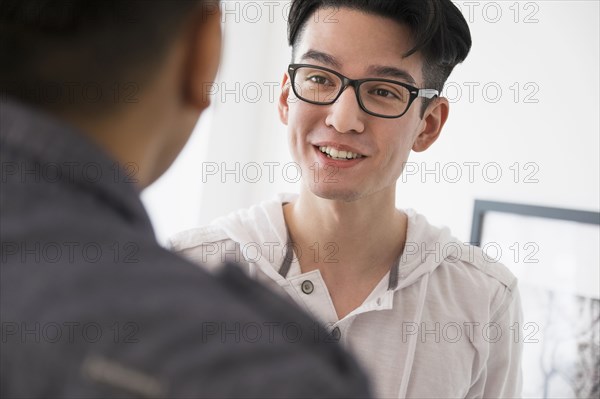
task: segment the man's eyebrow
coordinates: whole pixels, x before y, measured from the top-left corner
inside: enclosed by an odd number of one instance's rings
[[[393,78],[400,79],[412,85],[416,85],[414,78],[406,71],[395,67],[387,66],[381,66],[375,65],[368,68],[368,74],[379,77],[389,77]]]
[[[406,71],[395,67],[387,66],[373,65],[368,68],[367,73],[369,76],[386,78],[392,78],[399,79],[412,85],[416,85],[414,78]],[[299,59],[302,61],[313,60],[330,66],[335,69],[341,69],[341,64],[336,59],[336,58],[326,53],[315,50],[309,50]]]
[[[328,54],[319,51],[313,50],[309,50],[299,59],[304,60],[311,60],[323,63],[328,65],[334,68],[339,69],[341,68],[341,64],[332,56]]]

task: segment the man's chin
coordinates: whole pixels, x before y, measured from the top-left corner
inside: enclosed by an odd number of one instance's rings
[[[353,189],[338,187],[323,187],[323,184],[319,185],[311,184],[310,190],[314,195],[320,198],[335,201],[353,202],[363,197],[364,193],[358,191]]]

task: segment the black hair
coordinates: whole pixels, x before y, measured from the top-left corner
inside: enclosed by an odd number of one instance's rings
[[[0,0],[0,94],[16,98],[20,101],[48,108],[74,107],[87,100],[100,102],[104,105],[127,100],[143,83],[151,80],[153,68],[159,65],[170,44],[180,30],[186,17],[196,8],[214,5],[215,1],[199,0]],[[101,95],[98,99],[98,89]]]
[[[293,50],[293,57],[295,57],[296,46],[308,19],[320,8],[339,8],[344,7],[389,18],[407,26],[412,34],[413,47],[402,56],[407,57],[420,51],[424,58],[423,72],[425,88],[436,89],[441,92],[445,83],[455,66],[465,60],[470,50],[472,43],[468,24],[458,8],[449,0],[292,0],[288,22],[288,41]],[[421,111],[422,116],[431,100],[424,99]]]

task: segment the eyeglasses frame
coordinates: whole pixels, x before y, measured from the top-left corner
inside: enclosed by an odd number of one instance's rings
[[[417,98],[422,97],[429,99],[439,96],[439,91],[435,89],[421,89],[402,82],[388,79],[373,78],[359,79],[351,79],[334,70],[321,66],[309,64],[290,64],[288,67],[288,73],[290,77],[290,84],[295,95],[300,99],[305,102],[317,105],[330,105],[336,102],[344,91],[350,86],[354,88],[357,101],[361,109],[368,114],[374,116],[389,119],[396,119],[402,117],[409,110],[411,105]],[[405,111],[398,115],[393,116],[378,114],[368,110],[363,103],[359,93],[359,89],[362,84],[373,81],[389,83],[399,85],[405,88],[409,91],[410,97]],[[338,77],[342,82],[342,86],[338,94],[332,101],[322,102],[307,100],[297,93],[295,85],[294,86],[297,70],[304,67],[322,70]]]

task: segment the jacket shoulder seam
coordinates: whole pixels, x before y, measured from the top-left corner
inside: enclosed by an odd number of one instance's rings
[[[446,260],[453,262],[460,261],[475,268],[481,272],[491,277],[512,291],[517,283],[517,279],[509,269],[503,264],[493,259],[488,259],[481,248],[468,244],[462,244],[461,249],[463,250],[458,254],[454,254],[447,258]]]

